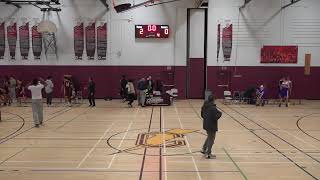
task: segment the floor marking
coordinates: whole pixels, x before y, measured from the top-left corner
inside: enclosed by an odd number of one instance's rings
[[[199,170],[195,161],[194,157],[191,155],[192,160],[196,171],[197,171],[197,175],[199,180],[202,180],[201,176],[199,172]],[[178,119],[181,129],[184,129],[184,127],[183,127],[179,113],[175,104],[174,103],[174,108],[176,113],[178,117]],[[186,144],[188,148],[190,153],[192,153],[192,151],[190,147],[189,140],[188,142],[187,136],[184,136],[186,143]]]
[[[159,143],[159,179],[162,180],[162,171],[163,173],[162,166],[162,159],[163,157],[162,155],[163,151],[162,153],[163,149],[160,141]],[[163,146],[165,146],[164,137],[165,137],[163,131],[163,119],[162,108],[160,105],[160,121],[159,119],[160,125],[160,137],[162,138],[162,142]]]
[[[134,118],[132,118],[128,127],[126,131],[126,132],[122,138],[122,141],[121,139],[120,143],[117,148],[119,149],[121,146],[131,127],[133,123],[133,120],[135,120],[140,110],[140,108],[137,108],[136,112],[135,113]],[[115,158],[116,158],[117,154],[114,154],[107,168],[108,169],[110,169]]]
[[[24,151],[26,148],[24,148],[19,151],[15,153],[9,157],[4,160],[0,162],[0,166],[1,165],[10,159],[14,157]]]
[[[79,163],[78,159],[77,161],[7,161],[5,162],[12,163]]]
[[[287,156],[273,145],[269,142],[264,139],[256,133],[254,131],[250,132],[253,134],[265,143],[274,149],[285,157],[291,162],[295,165],[301,170],[303,171],[314,179],[318,180],[318,178],[313,175],[303,167],[296,163],[294,160]],[[226,105],[223,106],[227,107],[233,111],[231,112],[235,112],[236,115],[240,115],[248,120],[253,123],[264,129],[271,134],[277,137],[288,144],[292,147],[301,152],[302,152],[301,149],[299,149],[285,140],[279,136],[270,131],[262,126],[258,123],[250,119],[236,110]],[[237,119],[225,110],[219,108],[232,119],[245,128],[248,129],[248,127],[242,123]],[[319,161],[317,160],[311,156],[305,153],[304,154],[310,157],[316,161]]]
[[[286,162],[270,161],[263,162],[261,161],[246,161],[240,162],[242,161],[237,161],[237,164],[293,164],[290,162]],[[218,164],[235,164],[232,162],[214,161],[211,161],[205,160],[207,161],[199,161],[196,163],[203,164],[213,164],[211,163]],[[169,162],[178,163],[184,163],[184,164],[189,162],[191,161],[185,161],[181,160],[179,161],[171,161]],[[298,162],[296,163],[303,164],[318,164],[315,162]]]
[[[106,168],[35,168],[29,167],[26,168],[22,167],[10,167],[8,168],[4,168],[0,169],[0,171],[4,171],[8,170],[8,171],[12,170],[16,170],[19,169],[19,171],[57,171],[57,172],[62,171],[66,171],[85,172],[108,172],[113,173],[126,172],[131,173],[129,172],[133,172],[135,173],[140,171],[136,170],[109,170]],[[232,173],[237,172],[239,171],[229,170],[214,170],[208,171],[210,170],[206,170],[204,171],[200,171],[198,172],[215,173]],[[168,171],[166,172],[175,173],[193,173],[197,171],[181,170],[174,170],[172,171]],[[155,173],[159,171],[148,171],[150,170],[144,172],[151,173]]]
[[[245,119],[258,126],[279,139],[292,147],[301,152],[315,161],[319,163],[320,163],[320,160],[317,159],[310,155],[306,153],[300,149],[295,145],[282,137],[279,135],[269,130],[251,118],[250,118],[243,113],[240,112],[233,108],[228,107],[230,106],[224,105],[227,107],[232,110],[232,111],[236,113],[236,115],[239,115],[245,118]],[[307,172],[313,177],[316,179],[319,179],[315,177],[307,171],[306,172],[305,168],[299,167],[299,168],[307,173]],[[294,162],[292,159],[291,161],[294,163]],[[257,135],[256,133],[253,134]],[[266,140],[263,141],[267,142]],[[271,144],[270,142],[269,145]]]
[[[56,130],[53,131],[56,131],[64,127],[71,122],[75,120],[81,116],[85,114],[91,110],[93,109],[91,108],[86,108],[84,111],[78,114],[70,120],[67,121],[61,125],[54,129]]]
[[[236,167],[241,174],[244,179],[247,180],[249,179],[247,177],[237,164],[228,153],[223,147],[223,149],[224,151],[228,157]]]
[[[268,124],[274,128],[280,130],[282,132],[284,132],[289,135],[302,142],[307,145],[311,146],[312,147],[316,149],[314,150],[319,150],[319,147],[316,146],[312,144],[307,142],[300,138],[292,134],[285,130],[281,129],[272,123],[262,119],[258,119]],[[246,111],[244,112],[246,112],[250,114],[250,112]]]
[[[164,157],[164,168],[165,180],[167,180],[167,159],[165,155]],[[165,119],[164,116],[164,108],[162,112],[161,110],[162,117],[161,115],[162,119],[162,127],[163,125],[162,129],[162,133],[164,137],[165,131],[164,120]],[[166,149],[166,145],[165,140],[166,139],[162,138],[163,140],[163,149],[165,154],[167,153]]]
[[[141,180],[144,172],[144,168],[145,164],[146,154],[148,146],[145,146],[144,148],[143,159],[142,159],[140,171],[139,176],[139,180]],[[150,116],[148,129],[147,133],[149,133],[150,133],[152,122],[154,115],[153,117],[154,107],[152,107],[151,114]],[[146,135],[148,139],[149,135],[147,134],[148,135]]]
[[[114,123],[111,124],[111,125],[104,133],[96,143],[91,149],[80,162],[77,167],[77,168],[81,168],[80,167],[90,155],[97,146],[102,140],[111,128],[113,127]]]
[[[4,139],[4,140],[0,142],[0,144],[4,144],[3,143],[13,139],[16,137],[17,137],[22,134],[31,130],[34,129],[34,126],[32,126],[28,128],[21,132],[18,132],[11,136],[6,139]],[[62,113],[54,116],[47,119],[44,119],[45,124],[46,123],[51,120],[57,117],[58,116],[59,116],[70,110],[72,110],[70,109],[72,108],[68,109]]]

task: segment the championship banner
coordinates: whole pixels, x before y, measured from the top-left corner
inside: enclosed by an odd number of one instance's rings
[[[42,35],[38,30],[38,24],[39,24],[36,20],[35,23],[32,27],[32,47],[34,58],[35,60],[39,60],[41,59],[42,45]]]
[[[4,59],[5,49],[5,22],[1,20],[0,21],[0,59]]]
[[[261,63],[297,63],[298,55],[298,46],[264,46],[261,50]]]
[[[84,23],[80,21],[77,21],[76,26],[74,26],[74,43],[75,59],[78,60],[82,60],[84,49]]]
[[[101,25],[97,27],[97,48],[98,60],[106,60],[107,46],[107,24],[105,22],[101,22]]]
[[[227,23],[225,27],[223,28],[222,33],[222,48],[224,57],[224,61],[230,61],[232,49],[232,39],[233,27],[231,23]]]
[[[25,22],[27,23],[22,23],[24,24],[19,27],[19,37],[20,51],[22,60],[27,60],[28,58],[30,46],[30,42],[29,27],[29,22]]]
[[[217,32],[217,62],[219,58],[220,49],[221,45],[220,46],[221,42],[221,24],[218,24],[217,29],[218,27]]]
[[[94,60],[96,44],[95,39],[96,41],[95,32],[95,22],[90,22],[86,28],[86,50],[87,56],[89,60]]]
[[[16,22],[10,22],[10,23],[7,27],[7,37],[9,46],[10,56],[12,60],[15,60],[16,47],[17,39],[17,26]]]

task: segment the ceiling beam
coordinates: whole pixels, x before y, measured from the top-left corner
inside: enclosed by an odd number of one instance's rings
[[[246,5],[252,1],[253,0],[245,0],[244,4],[239,8],[241,9],[245,8]]]
[[[284,9],[302,0],[291,0],[291,3],[288,4],[280,8],[283,9]]]
[[[4,2],[4,3],[12,5],[18,7],[16,8],[21,8],[22,5],[32,5],[38,8],[39,8],[44,11],[61,11],[61,9],[59,8],[54,7],[61,4],[60,3],[59,0],[54,1],[52,0],[0,0],[0,2]],[[45,6],[46,6],[46,8],[42,7]]]
[[[14,3],[9,0],[1,0],[1,2],[6,2],[4,3],[9,4],[14,6],[18,8],[20,8],[22,7],[18,4]]]
[[[101,3],[108,9],[109,9],[109,6],[106,2],[106,0],[100,0]]]
[[[166,1],[152,4],[148,5],[144,5],[147,7],[159,5],[168,3],[172,3],[178,1],[182,1],[180,0],[168,0],[170,1]]]

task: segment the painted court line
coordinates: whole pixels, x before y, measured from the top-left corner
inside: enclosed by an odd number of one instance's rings
[[[79,161],[7,161],[5,162],[12,163],[79,163]]]
[[[225,149],[223,147],[223,149],[228,157],[236,167],[239,171],[245,180],[249,180],[248,179],[247,177],[237,164],[231,157]]]
[[[119,173],[124,172],[122,173],[128,172],[126,173],[135,172],[135,173],[140,171],[135,170],[110,170],[106,168],[39,168],[25,167],[27,168],[21,167],[11,167],[9,168],[4,168],[0,169],[0,171],[9,170],[29,171],[49,171],[56,172],[66,171],[85,172],[102,172]],[[199,171],[199,172],[210,173],[232,173],[237,172],[239,171],[227,170],[207,170],[203,171]],[[175,173],[193,173],[197,171],[181,170],[174,170],[172,171],[168,171],[166,172]],[[156,173],[159,171],[152,171],[148,170],[143,172],[150,173]]]
[[[114,123],[111,124],[111,125],[104,133],[97,142],[92,148],[85,156],[80,162],[77,167],[77,168],[81,168],[80,167],[90,155],[94,150],[97,146],[102,140],[112,127],[113,127]]]
[[[310,147],[312,147],[316,149],[314,150],[319,150],[319,147],[316,146],[308,142],[307,142],[304,140],[294,135],[286,130],[282,129],[281,129],[272,123],[262,119],[258,119],[268,124],[274,128],[275,129],[279,131],[284,132],[290,136],[291,136],[300,141],[301,142],[302,142]],[[250,114],[250,112],[248,111],[244,111],[246,112]]]
[[[197,175],[199,180],[202,180],[201,175],[200,175],[198,167],[193,156],[191,156],[196,172],[197,170]],[[184,129],[184,127],[183,127],[179,113],[175,104],[174,105],[175,111],[178,117],[178,120],[181,128]],[[186,144],[188,148],[190,153],[192,153],[192,150],[190,149],[190,145],[188,140],[186,136],[184,136],[185,140],[186,140]]]
[[[166,144],[164,136],[165,134],[165,129],[164,118],[165,120],[164,115],[164,108],[159,109],[163,111],[161,111],[162,123],[162,130],[161,128],[163,137],[162,140],[163,138],[163,149],[165,154],[167,153],[166,148]],[[164,168],[165,180],[167,180],[167,160],[166,156],[163,156],[164,160]]]
[[[140,108],[137,108],[136,112],[135,113],[134,118],[132,118],[128,127],[126,131],[126,132],[122,138],[122,140],[121,140],[119,145],[118,145],[117,149],[119,149],[124,141],[124,140],[128,133],[133,123],[133,120],[135,120],[140,110]],[[118,154],[119,153],[115,154],[114,154],[107,168],[108,169],[110,169],[114,160]]]

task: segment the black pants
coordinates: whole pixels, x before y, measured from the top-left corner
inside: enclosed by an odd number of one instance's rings
[[[52,104],[53,92],[49,93],[47,93],[47,96],[46,101],[47,105],[51,105]]]
[[[131,105],[132,104],[134,100],[134,96],[136,95],[133,94],[128,94],[127,96],[127,100],[130,102],[127,104]]]
[[[203,148],[202,150],[207,154],[211,154],[212,150],[212,147],[214,143],[216,134],[216,131],[206,131],[207,133],[207,137],[204,143]]]
[[[122,99],[126,99],[127,97],[127,89],[125,88],[121,88],[120,93],[120,95]]]
[[[95,93],[89,93],[88,97],[90,105],[93,106],[95,106]]]

